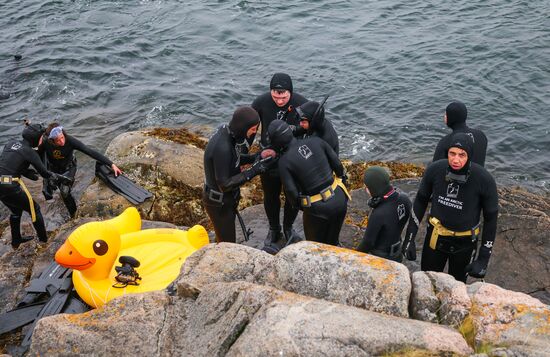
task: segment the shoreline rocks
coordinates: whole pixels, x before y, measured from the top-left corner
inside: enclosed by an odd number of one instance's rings
[[[443,273],[420,272],[418,262],[397,263],[347,249],[306,242],[290,245],[274,257],[259,250],[267,233],[267,223],[261,202],[260,182],[257,178],[242,188],[241,210],[245,223],[255,231],[251,240],[240,245],[225,243],[208,246],[188,258],[172,287],[164,291],[116,299],[104,308],[79,315],[62,315],[45,318],[38,323],[31,349],[32,354],[62,355],[69,352],[58,347],[72,345],[70,353],[129,354],[163,355],[172,354],[207,355],[325,354],[336,355],[404,355],[414,352],[423,355],[465,355],[488,350],[495,355],[543,356],[550,347],[549,315],[550,285],[548,270],[550,254],[550,199],[512,188],[499,187],[501,209],[494,252],[486,281],[499,285],[477,282],[468,286]],[[138,206],[143,219],[168,222],[148,222],[143,225],[189,226],[198,222],[212,229],[201,205],[203,140],[178,129],[156,129],[122,134],[110,143],[107,153],[134,180],[154,193],[154,198]],[[86,221],[113,217],[131,204],[95,179],[82,195],[77,219],[48,228],[56,236],[43,247],[31,241],[13,252],[9,244],[9,229],[4,229],[0,246],[0,282],[3,313],[13,307],[29,279],[39,273],[71,231]],[[354,248],[359,243],[368,220],[367,196],[362,188],[362,173],[368,165],[381,164],[390,168],[395,185],[413,199],[423,170],[419,166],[396,163],[346,163],[352,182],[352,198],[340,239],[345,248]],[[426,220],[417,234],[417,247],[421,250]],[[57,205],[43,212],[60,217],[61,210]],[[1,353],[9,342],[3,335],[0,341]],[[300,215],[294,227],[302,234]],[[237,241],[244,239],[237,222]],[[531,293],[533,297],[503,288]],[[52,339],[53,330],[60,339]],[[23,227],[30,232],[30,224]]]

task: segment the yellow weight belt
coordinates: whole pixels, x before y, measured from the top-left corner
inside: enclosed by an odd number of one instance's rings
[[[17,177],[3,175],[1,176],[0,177],[0,183],[3,184],[10,184],[13,182],[18,182],[21,187],[25,193],[28,199],[30,207],[31,218],[33,223],[36,221],[36,215],[32,196],[25,185],[22,179]]]
[[[300,196],[300,202],[303,207],[310,207],[312,203],[320,201],[326,201],[334,195],[334,191],[337,187],[341,187],[344,192],[350,201],[351,197],[348,192],[346,187],[343,183],[341,178],[337,177],[336,176],[331,186],[327,187],[318,194],[311,196]]]
[[[434,250],[436,249],[437,240],[440,235],[443,236],[464,237],[467,236],[478,235],[480,232],[479,224],[475,227],[469,230],[465,231],[457,232],[450,230],[443,226],[439,220],[439,219],[430,216],[429,221],[434,227],[430,238],[430,248]]]

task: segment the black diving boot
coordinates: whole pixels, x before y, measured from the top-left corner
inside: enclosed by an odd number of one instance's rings
[[[32,240],[35,238],[32,236],[26,236],[22,237],[20,232],[20,228],[21,216],[12,214],[9,219],[12,239],[11,244],[13,248],[13,249],[17,249],[20,245],[21,244]]]
[[[270,229],[266,238],[264,242],[264,247],[261,249],[268,253],[273,255],[277,253],[281,248],[278,244],[282,237],[282,233],[281,232],[280,227],[277,229]]]
[[[290,228],[285,228],[283,229],[283,233],[286,239],[286,243],[285,246],[299,242],[304,240],[304,238],[297,233],[293,228],[294,227],[288,227]]]

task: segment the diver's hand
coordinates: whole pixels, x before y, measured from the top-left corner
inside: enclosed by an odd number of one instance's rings
[[[415,261],[416,259],[416,245],[415,240],[413,235],[411,234],[406,238],[402,247],[402,253],[406,258],[407,259],[411,261]]]
[[[486,274],[489,260],[492,250],[484,246],[481,246],[477,259],[471,263],[466,266],[465,271],[468,275],[477,278],[484,278]]]
[[[66,185],[72,185],[73,181],[73,180],[68,177],[55,173],[52,172],[50,177],[49,179],[55,186]]]
[[[272,149],[267,148],[269,149],[265,149],[260,153],[260,157],[263,159],[268,158],[266,157],[271,157],[275,158],[277,156],[276,152]]]
[[[271,164],[276,159],[270,156],[268,157],[260,160],[256,162],[248,169],[244,171],[247,181],[249,181],[254,177],[260,174],[262,174],[269,170],[270,166],[270,162]]]
[[[122,174],[122,170],[119,168],[113,163],[111,166],[112,171],[113,169],[114,175],[116,177],[121,174]]]
[[[39,178],[37,171],[31,168],[29,168],[23,173],[22,174],[23,176],[33,181],[37,181]]]
[[[348,178],[347,172],[344,172],[341,178],[342,182],[345,186],[348,186],[349,180],[349,176]]]

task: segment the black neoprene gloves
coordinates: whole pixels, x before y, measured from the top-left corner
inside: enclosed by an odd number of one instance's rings
[[[476,260],[470,264],[466,266],[466,273],[471,276],[477,278],[484,278],[486,274],[487,270],[488,263],[491,255],[492,249],[487,247],[485,245],[481,246]]]

